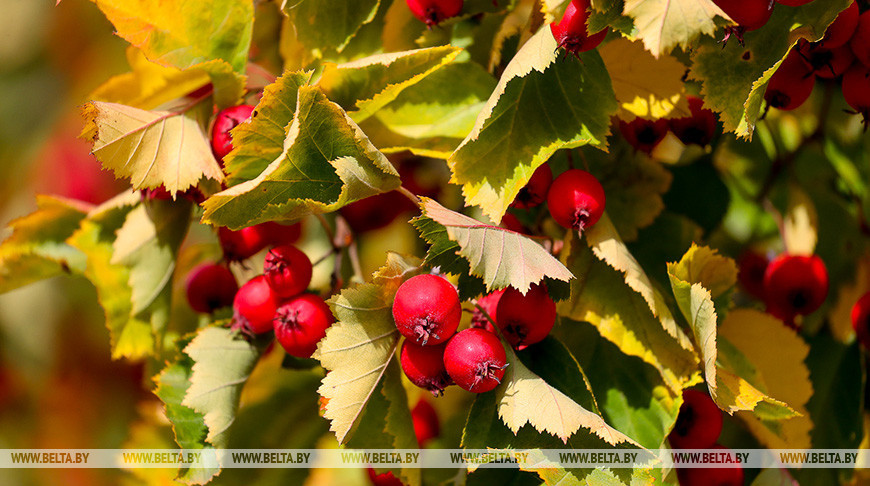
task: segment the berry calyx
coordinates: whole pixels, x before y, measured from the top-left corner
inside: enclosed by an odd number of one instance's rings
[[[410,278],[398,288],[392,308],[392,313],[397,327],[401,334],[418,344],[427,345],[439,344],[446,341],[456,332],[461,316],[461,307],[457,291],[450,282],[437,275],[425,274]]]
[[[551,216],[562,226],[569,229],[573,229],[581,233],[595,224],[601,217],[605,208],[605,196],[604,189],[596,178],[588,172],[578,169],[571,169],[559,175],[554,181],[548,193],[548,206]]]
[[[738,258],[738,277],[739,281],[747,292],[751,295],[760,299],[764,299],[764,276],[769,263],[768,259],[764,256],[749,249]]]
[[[240,288],[236,294],[233,303],[235,326],[255,334],[261,334],[273,330],[273,319],[277,306],[277,300],[265,277],[261,275],[251,279]]]
[[[404,373],[413,384],[429,391],[435,396],[443,395],[443,390],[452,383],[444,365],[443,355],[447,344],[423,346],[416,344],[406,339],[403,343],[400,355],[400,364]]]
[[[865,349],[870,349],[870,291],[861,297],[854,305],[851,312],[851,316],[852,326],[858,340]]]
[[[703,107],[703,99],[688,94],[687,99],[691,116],[687,117],[675,118],[668,120],[669,127],[674,134],[683,144],[688,145],[694,144],[702,146],[708,145],[712,140],[716,132],[717,122],[715,114],[710,110]]]
[[[865,132],[870,122],[870,68],[860,63],[856,63],[843,75],[842,84],[842,89],[843,95],[847,104],[854,109],[856,113],[861,114]]]
[[[428,400],[421,398],[411,410],[411,415],[415,433],[420,447],[425,447],[426,444],[440,435],[440,422],[436,410]]]
[[[800,106],[809,98],[815,83],[815,78],[812,74],[812,69],[805,63],[797,49],[792,49],[771,77],[765,91],[764,98],[770,107],[786,111],[792,110]]]
[[[302,294],[283,303],[275,310],[272,322],[276,338],[288,354],[301,358],[310,358],[316,349],[318,343],[326,334],[326,330],[334,323],[334,318],[327,304],[319,296],[312,294]]]
[[[833,79],[843,74],[852,64],[854,60],[854,56],[848,46],[843,46],[829,49],[823,47],[817,43],[810,43],[802,38],[797,45],[798,52],[811,69],[815,76],[825,79]]]
[[[717,441],[722,429],[723,422],[722,413],[713,400],[707,394],[694,390],[688,389],[683,391],[683,403],[680,408],[675,425],[668,437],[670,444],[676,449],[705,449],[713,446]]]
[[[481,393],[494,389],[500,382],[503,377],[507,364],[505,351],[498,337],[492,333],[481,329],[469,328],[458,333],[449,340],[444,355],[444,363],[448,374],[458,386],[470,392]]]
[[[557,42],[559,48],[563,48],[576,56],[580,53],[593,49],[602,42],[607,33],[607,28],[596,33],[589,33],[587,27],[590,6],[588,0],[572,0],[567,7],[561,20],[557,23],[551,23],[550,27],[554,38]]]
[[[680,486],[742,486],[744,483],[744,475],[742,467],[737,461],[731,450],[722,446],[717,444],[711,448],[716,449],[721,453],[725,453],[729,454],[730,460],[725,467],[709,468],[681,468],[677,470],[679,482]]]
[[[556,308],[555,304],[548,294],[545,285],[533,284],[525,295],[521,294],[518,290],[512,287],[507,288],[502,296],[498,301],[495,320],[508,342],[515,348],[524,347],[541,341],[549,334],[555,322],[556,316]]]
[[[626,141],[637,150],[645,153],[650,154],[655,147],[667,135],[668,129],[668,123],[666,119],[649,120],[638,117],[630,122],[619,120],[619,129]]]
[[[853,1],[845,10],[841,11],[833,22],[829,25],[823,38],[820,43],[824,48],[831,49],[846,45],[856,30],[860,13],[859,7],[857,1]]]
[[[310,283],[312,275],[312,263],[305,253],[290,244],[273,248],[267,253],[264,263],[264,273],[274,293],[278,296],[284,298],[292,297],[305,291]]]
[[[870,66],[870,11],[866,11],[859,16],[857,25],[849,41],[850,48],[858,60],[866,66]]]
[[[458,15],[462,9],[463,5],[463,0],[405,0],[413,15],[419,20],[425,23],[429,28],[440,23],[444,20]]]
[[[818,309],[825,300],[828,290],[828,276],[824,262],[817,256],[800,256],[783,254],[771,261],[766,271],[764,280],[765,300],[768,312],[794,328],[794,318],[798,315],[807,315]]]
[[[485,311],[494,322],[496,318],[496,311],[498,304],[507,289],[501,289],[489,293],[477,300],[477,306],[472,313],[471,326],[477,328],[484,329],[494,333],[497,332],[488,318],[484,314],[480,309],[481,308]]]
[[[216,117],[212,129],[211,146],[214,154],[217,159],[222,162],[223,158],[233,150],[233,146],[230,131],[238,125],[250,118],[255,107],[251,105],[239,105],[233,107],[227,108],[219,112]]]
[[[200,313],[211,313],[220,308],[231,305],[238,289],[238,285],[234,276],[228,268],[217,264],[205,263],[195,268],[190,272],[186,284],[186,293],[188,301],[192,309]]]
[[[522,209],[536,207],[546,200],[548,190],[553,180],[552,171],[548,164],[544,163],[535,170],[527,184],[521,189],[512,203],[511,207]]]

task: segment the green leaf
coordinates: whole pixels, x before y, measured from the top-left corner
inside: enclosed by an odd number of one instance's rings
[[[656,57],[668,53],[675,47],[679,46],[687,50],[696,38],[702,35],[713,36],[716,30],[715,17],[729,18],[712,0],[625,0],[624,14],[633,18],[638,31],[637,35],[643,42],[645,47]]]
[[[432,199],[424,198],[422,204],[423,214],[412,222],[431,245],[426,262],[428,266],[443,265],[445,271],[470,274],[483,280],[487,291],[512,286],[524,294],[531,286],[547,277],[549,282],[557,283],[553,291],[564,295],[556,281],[567,282],[573,277],[570,271],[536,242],[518,233],[502,228],[484,224],[470,217],[448,210]]]
[[[395,356],[400,335],[393,321],[391,307],[395,293],[402,281],[416,272],[415,262],[405,260],[392,252],[388,257],[387,264],[376,274],[373,282],[346,289],[328,301],[337,322],[328,329],[314,356],[329,372],[323,380],[318,392],[327,400],[325,416],[331,423],[330,430],[334,432],[339,443],[346,444],[356,427],[363,427],[361,418]]]
[[[9,225],[13,233],[0,244],[0,293],[4,293],[37,281],[65,272],[84,273],[86,264],[84,255],[65,241],[75,231],[90,209],[89,205],[77,201],[37,195],[36,201],[37,210],[29,215],[13,220]]]
[[[208,139],[202,128],[203,122],[209,115],[199,109],[182,112],[148,111],[113,103],[90,102],[82,109],[86,124],[81,136],[93,143],[93,153],[105,168],[112,170],[117,177],[130,178],[133,189],[156,188],[162,185],[171,193],[181,192],[197,184],[202,177],[223,181],[223,174],[211,151]]]
[[[600,415],[600,411],[586,374],[581,366],[564,344],[551,336],[517,353],[518,358],[533,372],[537,374],[546,382],[568,396],[572,400],[582,407]]]
[[[318,87],[300,87],[296,113],[289,128],[283,153],[256,178],[214,195],[202,204],[205,209],[204,222],[236,229],[258,223],[276,219],[296,220],[308,214],[334,211],[351,202],[394,189],[401,183],[398,174],[383,154],[376,149],[357,126],[340,107],[329,101]]]
[[[462,185],[466,204],[480,206],[491,219],[499,221],[507,208],[535,170],[560,148],[571,148],[586,144],[604,147],[609,133],[610,117],[618,108],[604,63],[595,51],[584,53],[581,61],[568,55],[557,60],[556,42],[546,25],[527,41],[507,66],[490,98],[478,116],[475,126],[449,160],[453,175],[452,182]]]
[[[421,81],[455,59],[461,50],[451,46],[441,46],[402,52],[377,55],[342,64],[327,64],[317,84],[329,98],[347,110],[351,118],[358,123],[366,119],[395,99],[405,89]]]
[[[267,86],[249,121],[238,125],[231,131],[234,149],[224,158],[225,167],[230,185],[255,178],[284,152],[284,142],[290,123],[294,117],[297,104],[297,93],[300,87],[307,85],[310,79],[310,73],[296,72],[288,72]]]
[[[201,414],[208,429],[205,441],[219,448],[227,445],[228,430],[234,421],[241,390],[258,360],[260,354],[256,347],[249,343],[236,331],[220,327],[204,327],[183,350],[193,361],[190,385],[182,401],[183,405]]]
[[[372,21],[379,7],[380,0],[359,0],[352,2],[341,0],[303,0],[296,2],[283,2],[282,8],[284,13],[289,17],[295,29],[298,41],[308,49],[324,50],[334,48],[340,53],[350,40],[363,25]]]

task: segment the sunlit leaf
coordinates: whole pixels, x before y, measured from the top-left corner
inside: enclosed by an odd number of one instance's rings
[[[284,1],[282,7],[284,12],[294,24],[298,41],[308,49],[324,50],[333,48],[341,52],[362,25],[372,21],[378,9],[381,0],[359,0],[352,2],[341,0],[304,0],[302,1]]]
[[[677,45],[687,49],[693,41],[701,35],[712,36],[716,29],[715,17],[728,18],[720,8],[711,0],[625,0],[624,13],[634,19],[638,32],[638,36],[643,42],[647,50],[657,57],[668,53]]]

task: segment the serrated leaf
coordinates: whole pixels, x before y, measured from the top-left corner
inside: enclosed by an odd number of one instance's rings
[[[183,96],[209,83],[208,73],[198,69],[183,70],[173,67],[168,67],[149,61],[140,49],[130,46],[125,54],[132,71],[112,77],[90,94],[88,99],[96,101],[111,102],[146,110],[154,109],[163,104]]]
[[[354,121],[360,123],[391,102],[405,89],[421,81],[456,58],[461,49],[450,46],[440,46],[395,53],[381,54],[338,65],[330,63],[326,65],[317,85],[321,87],[329,98],[343,107]]]
[[[661,325],[667,332],[684,350],[693,351],[693,346],[690,339],[677,324],[663,297],[621,239],[606,212],[597,223],[587,231],[586,236],[587,242],[597,258],[603,261],[624,275],[625,283],[643,297],[653,314],[660,321]]]
[[[111,169],[117,177],[130,178],[133,189],[154,188],[163,185],[169,193],[181,192],[197,184],[202,177],[223,181],[223,174],[213,155],[206,135],[199,120],[193,118],[198,111],[192,110],[185,113],[143,110],[113,103],[92,102],[85,105],[83,112],[86,124],[81,136],[94,144],[92,152],[102,163],[104,168]]]
[[[737,275],[738,271],[736,263],[730,258],[718,254],[717,250],[704,246],[693,244],[678,263],[668,263],[668,270],[674,277],[689,283],[698,283],[710,291],[714,299],[718,298],[733,288],[737,281]]]
[[[284,142],[285,150],[257,178],[237,185],[213,196],[201,204],[205,209],[204,222],[225,226],[235,229],[275,219],[299,219],[308,214],[334,211],[351,202],[394,189],[401,183],[398,174],[383,154],[376,149],[357,126],[338,105],[328,100],[318,87],[301,87],[298,92],[297,109]]]
[[[793,30],[812,41],[820,39],[826,28],[841,10],[851,2],[847,0],[833,0],[829,2],[813,2],[800,7],[775,9],[765,26],[744,36],[745,46],[730,41],[724,48],[712,39],[695,49],[692,59],[691,77],[703,83],[702,94],[707,106],[719,113],[726,131],[734,131],[739,137],[750,138],[760,113],[765,89],[770,77],[784,58],[789,48],[798,39],[788,34]]]
[[[201,414],[208,429],[205,441],[219,448],[227,445],[228,428],[232,425],[239,402],[241,390],[259,358],[259,351],[236,331],[220,327],[211,326],[201,329],[183,351],[193,361],[190,385],[182,401],[183,405]]]
[[[654,317],[647,304],[639,294],[627,285],[622,274],[597,257],[576,238],[571,241],[569,267],[576,277],[571,283],[571,298],[557,306],[559,315],[578,321],[585,321],[594,325],[602,337],[612,342],[624,353],[631,356],[637,356],[657,369],[670,389],[678,392],[696,382],[698,373],[697,368],[698,359],[692,352],[682,348],[678,342],[666,332],[659,321]]]
[[[615,96],[620,105],[619,118],[628,121],[638,117],[653,119],[686,117],[691,116],[685,96],[685,85],[682,79],[688,67],[673,57],[663,54],[657,58],[653,56],[638,42],[632,42],[623,37],[599,47],[599,52],[610,76]]]
[[[255,178],[284,152],[284,142],[290,123],[294,117],[297,104],[297,93],[300,87],[304,86],[310,81],[310,73],[298,72],[287,72],[265,88],[262,97],[258,103],[249,121],[239,124],[232,130],[233,150],[224,158],[224,162],[230,185]]]
[[[455,255],[462,257],[468,262],[470,274],[483,279],[487,290],[499,289],[511,286],[525,294],[532,285],[546,278],[568,282],[573,276],[570,271],[540,245],[532,240],[518,233],[502,228],[484,224],[474,219],[447,209],[432,199],[424,198],[422,204],[423,214],[413,222],[425,239],[434,245],[427,256],[427,262],[435,261],[438,257],[438,252],[453,249],[453,244],[439,240],[436,232],[431,230],[425,220],[430,220],[443,227],[447,238],[456,244]]]
[[[206,443],[205,439],[208,429],[205,424],[203,415],[182,404],[183,400],[190,385],[193,362],[188,356],[182,354],[173,362],[167,365],[154,379],[156,386],[154,393],[163,402],[165,415],[171,424],[175,440],[179,447],[186,450],[214,450],[214,447]],[[205,484],[221,471],[220,469],[185,467],[179,471],[177,479],[186,484]]]
[[[545,26],[526,42],[507,66],[490,98],[478,116],[475,127],[449,159],[454,183],[461,184],[467,205],[479,205],[492,220],[499,221],[507,208],[535,170],[560,148],[571,148],[587,144],[604,147],[609,133],[610,117],[618,108],[605,67],[597,53],[592,51],[583,54],[582,61],[569,56],[561,57],[549,28]]]
[[[814,254],[816,244],[818,240],[818,217],[814,204],[807,194],[797,186],[789,186],[788,197],[788,207],[783,219],[783,243],[789,254],[810,256]]]
[[[178,250],[186,234],[190,223],[191,205],[186,201],[166,201],[154,200],[148,207],[141,205],[128,213],[124,225],[117,231],[117,238],[113,244],[114,251],[111,263],[123,265],[130,269],[129,286],[132,290],[132,313],[138,313],[147,308],[172,281]]]
[[[363,25],[372,21],[379,7],[380,0],[358,0],[350,3],[344,0],[304,0],[283,3],[282,10],[289,17],[295,28],[298,41],[308,49],[315,50],[335,49],[340,53],[350,40]]]
[[[346,289],[331,298],[328,302],[337,322],[328,329],[314,356],[329,372],[324,378],[318,391],[327,401],[324,416],[331,421],[330,430],[334,432],[339,443],[345,444],[351,437],[352,431],[360,424],[360,420],[396,353],[400,335],[393,321],[391,307],[395,293],[402,280],[413,275],[415,264],[391,253],[388,257],[387,265],[375,274],[375,282]]]
[[[810,373],[805,363],[810,348],[800,336],[769,315],[753,310],[740,309],[733,312],[723,321],[719,329],[719,334],[739,349],[756,368],[766,384],[768,395],[784,402],[801,416],[771,423],[748,412],[742,412],[738,415],[745,421],[749,429],[766,447],[778,449],[797,449],[810,448],[810,431],[813,426],[806,405],[813,393],[813,386],[810,381]],[[776,343],[775,349],[771,349],[771,343]]]
[[[13,233],[0,244],[0,293],[4,293],[34,282],[65,272],[83,273],[86,265],[85,255],[64,241],[76,230],[91,208],[90,205],[73,200],[37,195],[36,200],[37,209],[32,213],[14,220],[8,224]]]
[[[638,32],[637,36],[642,40],[647,50],[657,57],[668,53],[675,47],[680,46],[684,48],[690,47],[691,43],[701,35],[712,36],[716,30],[715,17],[729,18],[712,0],[625,0],[624,14],[633,18]]]
[[[587,410],[560,391],[547,383],[524,365],[509,346],[505,346],[508,365],[501,384],[495,391],[497,397],[499,418],[516,434],[527,423],[542,433],[548,433],[567,443],[568,438],[582,428],[587,429],[609,444],[614,445],[624,442],[634,444],[633,440],[607,424],[601,416]]]

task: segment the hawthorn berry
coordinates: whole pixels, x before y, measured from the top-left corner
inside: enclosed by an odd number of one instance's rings
[[[411,415],[415,433],[419,446],[424,447],[430,441],[436,438],[440,435],[440,422],[436,410],[428,400],[421,398],[411,410]]]
[[[224,227],[219,228],[218,233],[218,237],[225,259],[229,261],[240,261],[249,258],[263,249],[268,245],[269,241],[263,229],[259,224],[234,231]]]
[[[509,213],[505,213],[500,224],[500,226],[511,231],[523,234],[528,234],[529,230],[524,226],[514,214]]]
[[[691,116],[687,117],[675,118],[668,120],[669,127],[674,134],[683,144],[688,145],[694,144],[702,146],[708,145],[712,140],[716,132],[717,122],[715,114],[710,110],[703,107],[703,99],[688,94],[687,99]]]
[[[619,129],[626,141],[637,150],[649,154],[668,133],[668,122],[664,119],[650,120],[638,117],[630,122],[619,120]]]
[[[373,467],[367,467],[367,474],[371,484],[374,486],[404,486],[401,480],[395,477],[391,470],[381,474],[377,474]]]
[[[735,462],[729,462],[724,467],[710,468],[682,468],[678,469],[679,484],[682,486],[744,486],[744,473],[741,465],[732,457]],[[732,454],[729,449],[717,444],[712,447],[712,449],[717,449],[722,453]]]
[[[447,344],[444,354],[444,363],[448,374],[457,385],[470,392],[481,393],[489,391],[495,388],[503,377],[507,362],[506,354],[498,337],[494,334],[485,330],[476,328],[470,328],[462,331],[453,336]]]
[[[216,158],[220,161],[230,152],[233,150],[233,146],[230,131],[238,125],[250,118],[255,107],[251,105],[240,105],[228,108],[219,112],[216,117],[212,128],[211,147]]]
[[[852,327],[856,334],[858,340],[866,349],[870,349],[870,291],[858,299],[852,308],[851,315]]]
[[[414,343],[407,339],[403,343],[400,355],[400,364],[404,373],[413,384],[429,391],[435,396],[443,395],[443,390],[452,383],[444,365],[443,356],[447,343],[423,346]]]
[[[723,10],[737,25],[736,27],[730,27],[726,28],[726,35],[722,42],[726,42],[733,34],[742,44],[743,40],[743,34],[748,31],[752,31],[760,28],[766,24],[772,13],[775,3],[771,0],[713,0],[715,4]]]
[[[768,259],[765,256],[751,250],[746,250],[738,259],[738,277],[739,281],[747,292],[751,295],[760,299],[764,299],[764,276],[769,263]]]
[[[870,68],[860,63],[856,63],[843,75],[842,84],[842,89],[843,95],[846,101],[857,113],[862,115],[865,132],[870,121]]]
[[[603,40],[607,33],[607,28],[595,33],[589,33],[587,26],[590,5],[588,0],[571,0],[566,9],[561,20],[557,23],[551,23],[550,27],[554,38],[557,42],[559,48],[563,48],[576,56],[580,53],[588,51],[598,46]]]
[[[869,11],[865,11],[859,16],[857,25],[849,41],[850,48],[858,60],[866,66],[870,66],[870,15]]]
[[[527,184],[521,189],[512,203],[511,207],[522,209],[536,207],[546,200],[547,192],[553,180],[552,171],[548,164],[544,163],[535,170]]]
[[[843,74],[852,64],[855,57],[848,46],[842,46],[830,49],[822,47],[819,43],[810,43],[802,38],[797,45],[798,52],[810,68],[815,76],[825,79],[833,79]]]
[[[301,223],[285,224],[271,221],[256,225],[264,240],[269,244],[275,246],[290,245],[298,241],[301,235]]]
[[[787,111],[792,110],[800,106],[809,98],[815,83],[815,78],[812,74],[812,70],[803,59],[797,49],[792,49],[771,77],[767,86],[764,96],[768,106]]]
[[[446,341],[456,332],[461,316],[461,307],[457,291],[450,282],[437,275],[426,274],[412,277],[403,283],[397,291],[392,308],[392,313],[397,327],[401,334],[419,344],[426,345],[439,344]]]
[[[496,311],[498,304],[507,289],[501,289],[489,293],[477,300],[477,305],[485,311],[494,322],[496,318]],[[495,329],[490,321],[479,308],[476,307],[472,313],[471,325],[476,328],[480,328],[495,333]]]
[[[831,49],[846,45],[849,41],[856,29],[860,13],[857,1],[853,0],[851,4],[844,10],[840,12],[834,21],[829,25],[823,38],[820,43],[824,48]]]
[[[561,226],[581,232],[593,226],[601,217],[605,208],[605,196],[604,189],[596,178],[588,172],[578,169],[571,169],[559,175],[554,181],[548,193],[548,207],[551,215]]]
[[[810,314],[820,307],[827,295],[828,289],[828,276],[824,262],[817,256],[803,256],[783,254],[771,261],[765,273],[764,282],[765,301],[769,313],[782,320],[791,326],[795,326],[793,320],[797,315]]]
[[[541,341],[549,334],[555,322],[556,316],[556,305],[550,297],[544,284],[533,284],[525,295],[521,294],[518,290],[512,287],[507,288],[497,304],[495,321],[504,334],[507,341],[515,348],[524,347]]]
[[[265,333],[273,329],[273,318],[278,305],[276,297],[272,291],[265,276],[261,275],[253,278],[240,287],[236,294],[233,302],[234,318],[236,325],[247,331],[257,334]]]
[[[668,437],[670,444],[676,449],[705,449],[713,446],[717,441],[722,429],[723,423],[722,413],[713,400],[705,393],[691,389],[683,390],[683,403],[680,408],[675,425]]]
[[[238,290],[238,285],[234,276],[228,268],[217,264],[205,263],[193,269],[188,276],[186,284],[186,293],[188,301],[192,309],[200,313],[212,313],[217,309],[231,305]]]
[[[290,244],[273,248],[267,253],[264,263],[264,273],[273,291],[278,297],[285,298],[292,297],[305,291],[310,283],[312,275],[312,263],[305,253]]]
[[[316,349],[318,342],[325,337],[327,329],[334,323],[334,318],[327,304],[317,295],[306,293],[292,298],[281,304],[274,313],[272,322],[276,338],[288,354],[301,358],[310,358]]]
[[[462,9],[463,5],[463,0],[405,0],[413,15],[419,20],[425,23],[429,28],[440,23],[444,20],[458,15]]]

